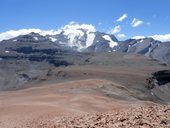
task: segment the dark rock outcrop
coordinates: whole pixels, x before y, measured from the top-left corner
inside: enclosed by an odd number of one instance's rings
[[[170,90],[170,70],[160,70],[162,71],[158,71],[152,74],[152,76],[147,79],[147,88],[149,88],[151,92],[151,96],[152,95],[160,99],[166,103],[170,103],[170,92],[169,94]]]
[[[158,71],[151,74],[153,75],[147,79],[147,87],[151,89],[152,89],[156,86],[160,86],[164,85],[168,83],[170,83],[170,70],[160,70],[162,71]]]

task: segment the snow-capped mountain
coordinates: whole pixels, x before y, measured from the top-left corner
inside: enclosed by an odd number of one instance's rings
[[[51,50],[56,52],[55,48],[56,49],[66,49],[70,51],[87,52],[123,52],[129,54],[141,54],[146,56],[151,57],[160,61],[163,63],[170,63],[170,42],[163,42],[155,40],[152,38],[133,39],[129,39],[124,41],[118,41],[116,37],[114,35],[96,31],[95,27],[91,25],[83,24],[81,25],[77,23],[73,22],[55,31],[54,30],[48,31],[42,31],[38,29],[32,29],[28,31],[30,32],[23,30],[16,32],[18,33],[13,32],[2,34],[0,36],[4,35],[3,39],[7,39],[0,42],[1,48],[0,46],[0,51],[1,55],[4,54],[13,54],[13,52],[17,51],[22,49],[22,52],[32,52],[30,51],[36,52],[40,50],[44,49],[49,52]]]
[[[106,51],[107,48],[108,49],[112,51],[112,48],[117,45],[118,45],[118,41],[114,35],[112,35],[104,33],[98,32],[96,31],[94,26],[90,25],[84,25],[86,24],[80,25],[79,25],[75,23],[70,23],[72,24],[67,25],[63,28],[59,31],[62,31],[58,34],[54,35],[49,35],[45,36],[48,37],[51,41],[66,47],[69,47],[75,50],[82,51],[87,51],[87,49],[97,51]],[[103,49],[103,45],[106,48],[106,49]]]
[[[97,52],[104,51],[113,51],[113,47],[117,45],[118,45],[118,41],[114,35],[112,35],[105,33],[97,32],[94,26],[92,25],[83,24],[81,25],[77,23],[73,22],[72,22],[67,25],[63,27],[56,31],[53,30],[49,31],[42,31],[38,29],[30,29],[26,31],[27,30],[20,30],[15,33],[15,31],[9,32],[2,34],[1,35],[3,39],[8,39],[11,41],[35,42],[43,42],[45,41],[49,42],[49,41],[54,43],[54,45],[59,45],[66,48],[70,48],[74,50],[81,51],[88,51],[88,50]]]

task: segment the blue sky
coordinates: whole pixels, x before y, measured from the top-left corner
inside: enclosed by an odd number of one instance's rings
[[[95,26],[98,31],[108,32],[109,31],[111,32],[117,25],[121,30],[114,34],[124,34],[129,37],[140,35],[147,36],[158,34],[170,34],[170,0],[0,0],[0,32],[19,29],[28,28],[53,29],[57,29],[67,24],[71,21],[75,21],[81,24],[85,23],[86,24],[91,24]],[[135,23],[139,21],[142,22],[138,26],[134,27],[132,25],[132,21],[136,19]],[[119,18],[124,14],[128,16],[120,22],[116,21]]]

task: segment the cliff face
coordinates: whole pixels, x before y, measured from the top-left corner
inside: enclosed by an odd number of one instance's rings
[[[170,90],[170,70],[163,70],[155,72],[154,72],[151,77],[150,76],[147,80],[147,89],[148,87],[151,91],[151,94],[154,95],[160,99],[164,100],[165,101],[170,102],[170,92],[169,94]]]

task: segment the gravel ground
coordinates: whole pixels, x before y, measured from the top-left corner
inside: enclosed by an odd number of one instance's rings
[[[82,115],[69,116],[55,117],[54,119],[48,120],[46,119],[33,122],[31,126],[27,127],[34,128],[170,128],[170,106],[162,105],[148,105],[146,106],[142,106],[132,107],[123,111],[115,111],[104,113],[98,113]]]

